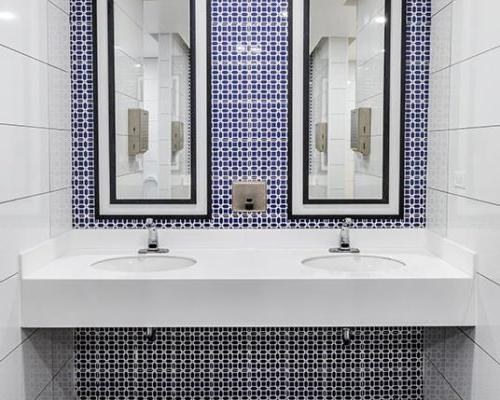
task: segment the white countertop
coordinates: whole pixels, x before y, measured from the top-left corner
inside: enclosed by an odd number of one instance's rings
[[[354,230],[351,236],[352,244],[361,249],[361,254],[390,257],[405,263],[404,267],[381,271],[372,270],[344,271],[313,268],[302,264],[303,259],[321,256],[336,257],[327,250],[338,242],[338,232],[327,230],[203,231],[173,230],[160,232],[160,244],[171,250],[168,256],[190,257],[198,262],[193,266],[161,272],[123,272],[98,269],[91,265],[104,259],[137,255],[137,250],[145,245],[146,233],[142,231],[120,230],[88,230],[72,232],[28,251],[21,256],[22,272],[22,318],[24,327],[95,327],[258,326],[469,326],[475,324],[474,253],[422,230]]]

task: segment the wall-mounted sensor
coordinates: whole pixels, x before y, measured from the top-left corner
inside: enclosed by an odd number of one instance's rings
[[[144,153],[149,149],[149,111],[142,109],[128,109],[128,150],[129,156],[133,156]]]
[[[255,181],[238,181],[232,183],[232,207],[234,212],[265,212],[267,204],[267,188],[265,182]]]
[[[351,149],[362,154],[367,157],[370,153],[371,131],[371,108],[358,108],[351,111]]]

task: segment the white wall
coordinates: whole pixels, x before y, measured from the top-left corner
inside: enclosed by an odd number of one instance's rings
[[[60,351],[62,342],[71,343],[71,332],[51,331],[20,331],[20,280],[18,270],[18,256],[19,252],[71,229],[71,148],[70,115],[69,0],[3,0],[1,4],[0,31],[0,135],[2,154],[0,158],[0,262],[0,400],[31,400],[43,395],[44,399],[52,398],[52,391],[61,392],[58,387],[60,371],[69,367],[70,356]]]
[[[500,145],[500,77],[500,30],[498,26],[499,2],[489,0],[433,0],[431,51],[431,88],[429,124],[428,191],[428,229],[477,251],[478,325],[475,330],[439,329],[428,331],[426,343],[426,391],[430,399],[498,400],[500,393],[500,177],[498,165]]]

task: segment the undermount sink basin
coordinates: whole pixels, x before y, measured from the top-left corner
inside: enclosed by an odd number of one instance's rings
[[[94,268],[103,270],[112,271],[133,273],[146,272],[155,272],[170,271],[189,267],[196,264],[196,260],[186,257],[145,255],[143,256],[132,256],[112,258],[104,260],[102,260],[92,264]]]
[[[341,255],[334,255],[309,258],[302,261],[303,264],[309,267],[335,272],[383,272],[403,268],[406,264],[403,262],[389,257],[353,254],[343,254]]]

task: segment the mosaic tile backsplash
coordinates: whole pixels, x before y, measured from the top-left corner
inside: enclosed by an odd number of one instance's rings
[[[423,400],[423,328],[357,328],[352,330],[352,342],[344,345],[341,328],[173,328],[157,330],[155,340],[149,341],[145,335],[145,329],[78,329],[75,334],[75,361],[76,391],[80,400],[142,400],[198,399],[215,400],[323,400]]]
[[[287,216],[287,50],[288,28],[286,13],[288,0],[212,0],[212,109],[213,113],[212,128],[212,218],[207,221],[162,221],[162,227],[191,228],[307,228],[338,227],[338,221],[318,220],[289,220]],[[369,228],[416,228],[425,226],[426,143],[428,92],[428,66],[430,50],[430,0],[407,0],[407,29],[406,106],[404,188],[404,219],[391,221],[382,219],[357,221],[355,226]],[[93,108],[92,25],[92,0],[71,0],[72,115],[73,135],[73,223],[75,228],[138,228],[143,226],[140,221],[118,219],[99,221],[94,218]],[[232,213],[230,195],[231,182],[240,179],[258,179],[267,181],[269,203],[266,214],[250,216]],[[236,47],[250,45],[260,47],[261,53],[236,56]],[[242,69],[241,62],[248,65]]]

